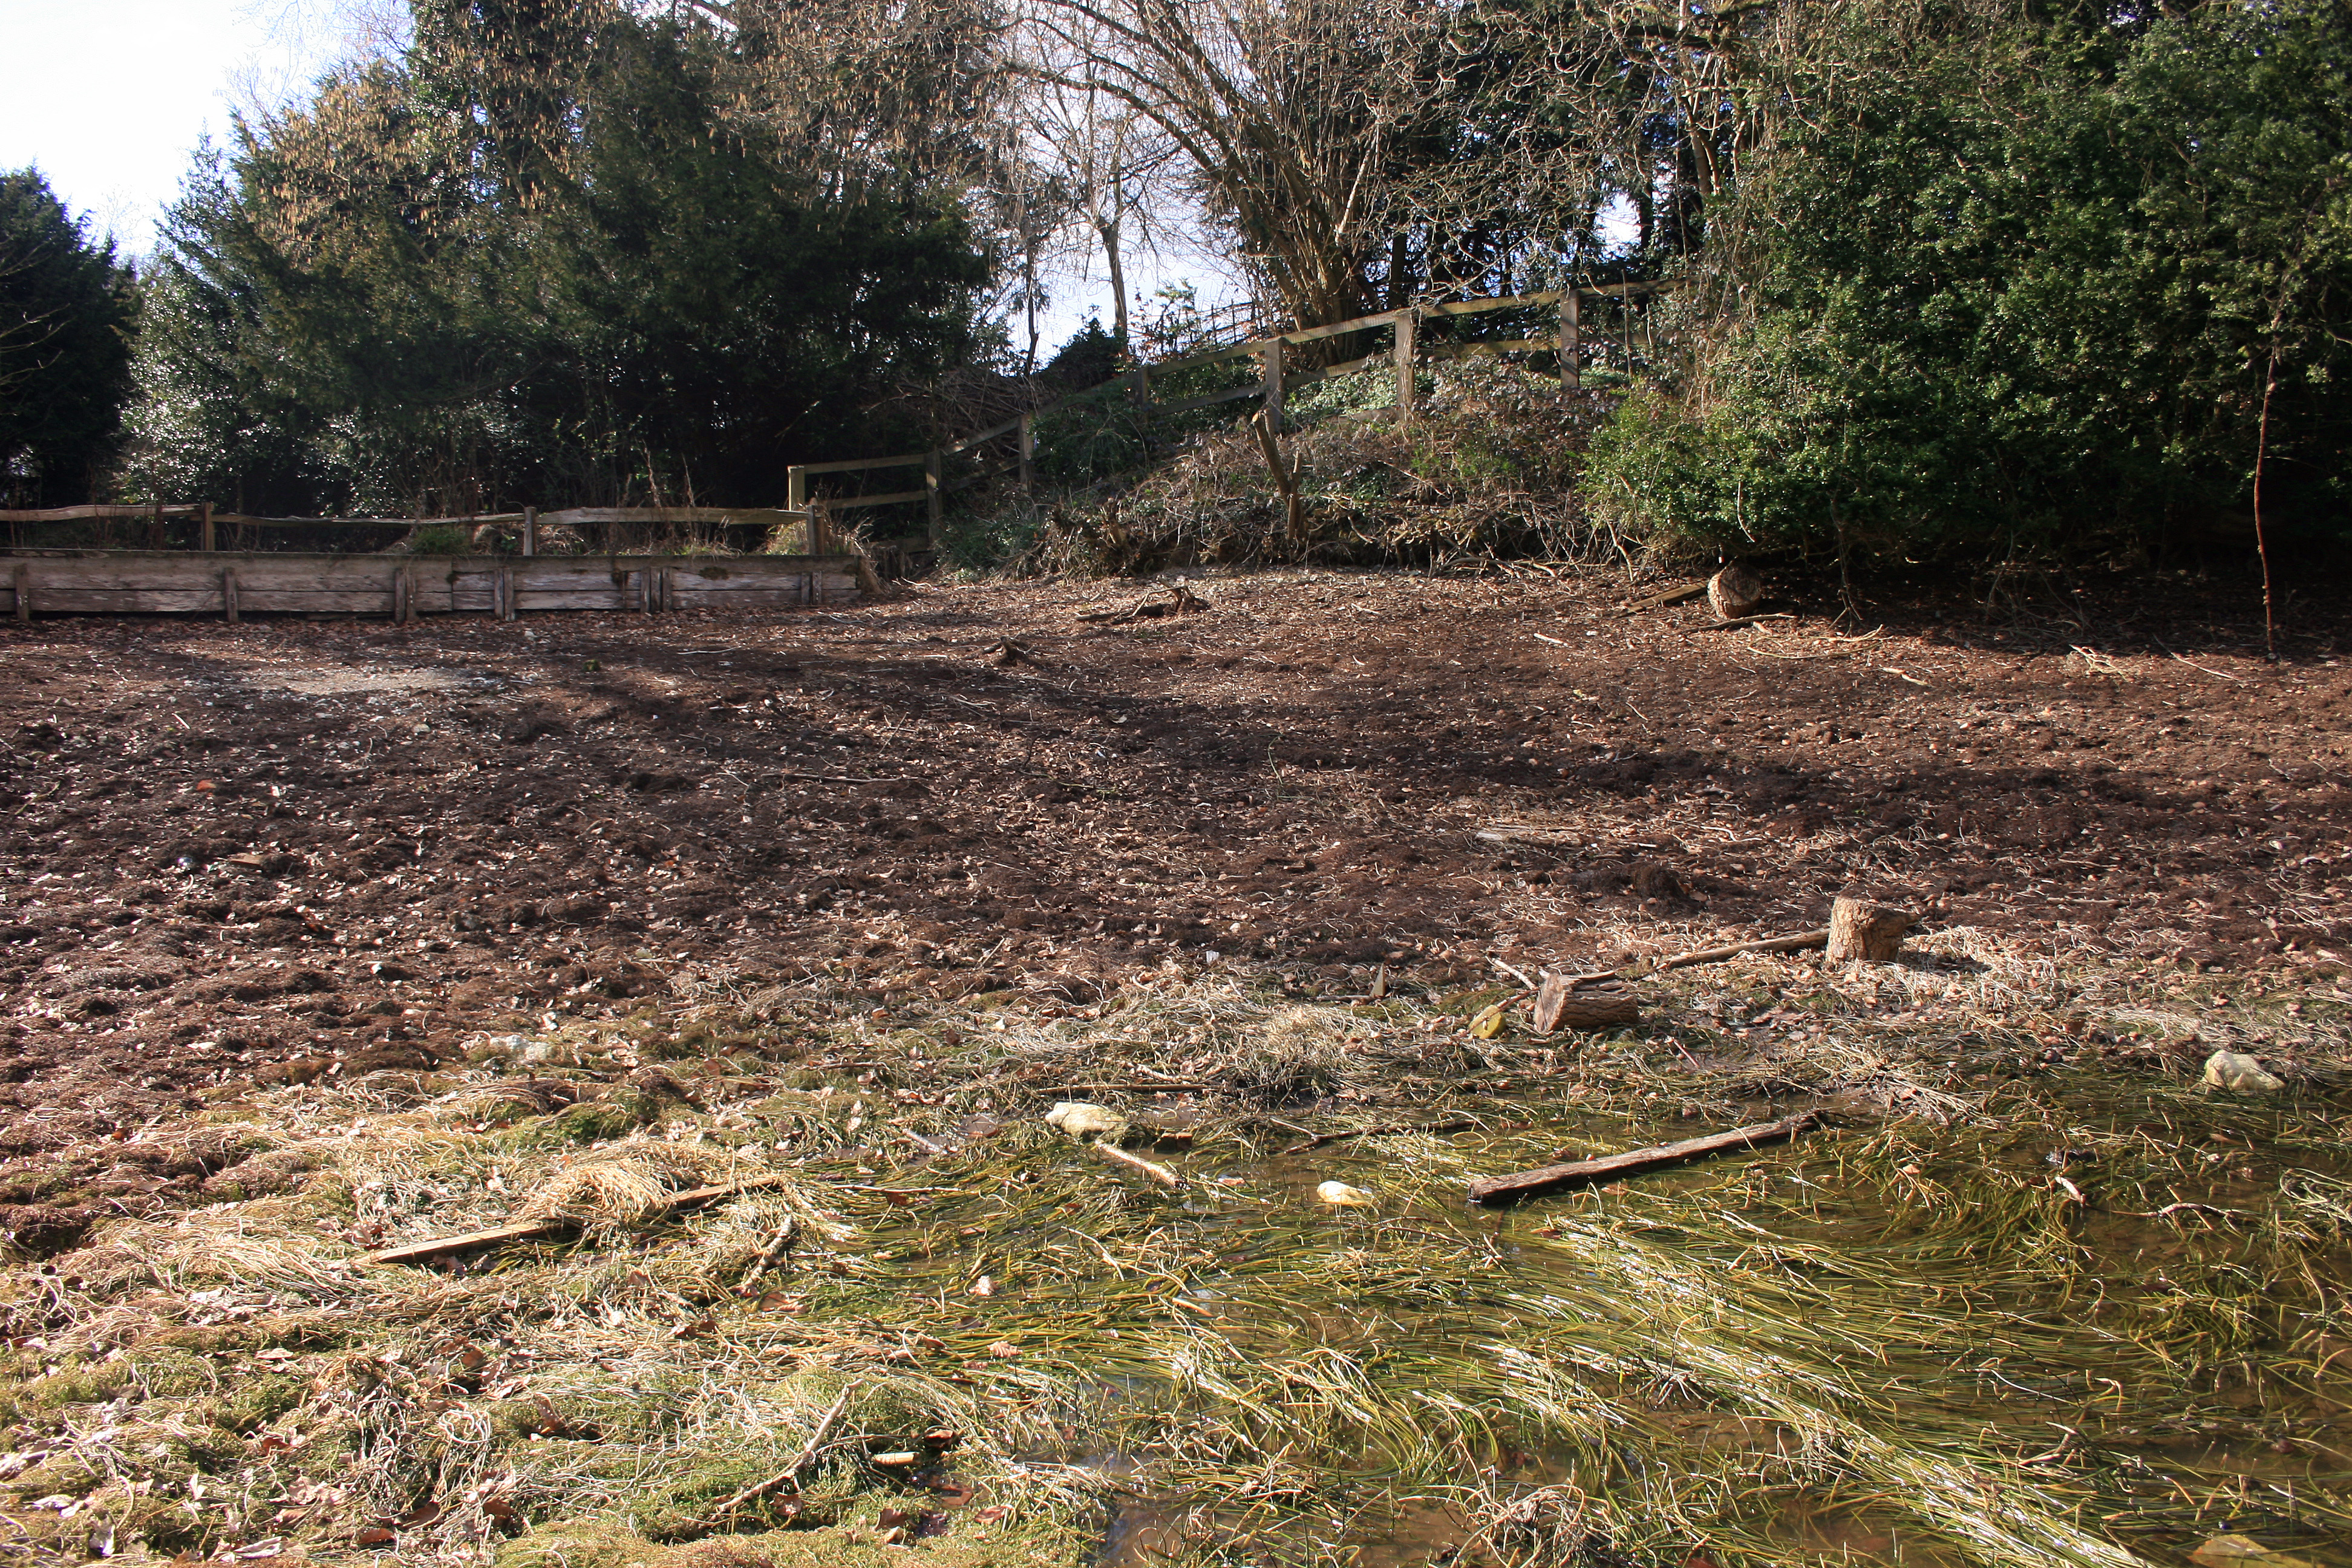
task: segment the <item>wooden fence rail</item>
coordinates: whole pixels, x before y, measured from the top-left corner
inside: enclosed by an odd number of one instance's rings
[[[823,519],[805,509],[756,508],[581,508],[417,518],[375,517],[276,517],[224,511],[206,504],[83,505],[36,510],[0,510],[0,524],[37,524],[85,521],[146,521],[158,528],[165,521],[198,521],[201,551],[217,551],[219,529],[354,531],[406,531],[440,526],[473,529],[491,525],[518,528],[520,555],[537,557],[541,527],[606,528],[605,554],[618,552],[612,529],[627,525],[711,524],[773,531],[794,523],[806,525],[809,553],[826,553]]]
[[[1089,388],[1050,400],[1016,416],[929,451],[790,466],[787,510],[809,509],[812,476],[921,468],[926,474],[923,487],[831,498],[823,506],[841,510],[925,501],[929,542],[935,549],[940,539],[944,495],[1002,474],[1017,472],[1023,491],[1033,490],[1036,420],[1071,405],[1124,387],[1145,414],[1180,414],[1246,399],[1259,400],[1279,427],[1286,389],[1392,367],[1397,380],[1396,419],[1408,425],[1414,415],[1413,366],[1421,360],[1454,360],[1484,353],[1550,351],[1559,356],[1564,392],[1581,389],[1588,342],[1607,343],[1584,335],[1582,302],[1586,299],[1619,300],[1622,353],[1629,374],[1634,361],[1631,302],[1665,289],[1662,282],[1640,281],[1529,293],[1497,299],[1433,302],[1293,331],[1142,365]],[[1548,337],[1420,346],[1420,321],[1556,306],[1557,330]],[[1151,399],[1151,381],[1178,372],[1248,357],[1258,359],[1261,372],[1254,384],[1165,403]],[[1393,329],[1393,347],[1336,364],[1291,369],[1286,348],[1383,327]],[[1002,468],[949,485],[942,483],[944,461],[1007,437],[1017,437],[1017,458]]]

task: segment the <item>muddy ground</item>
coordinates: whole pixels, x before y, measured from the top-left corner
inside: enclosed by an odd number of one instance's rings
[[[117,1139],[270,1084],[435,1067],[487,1033],[636,1008],[674,984],[853,974],[875,1001],[1021,987],[1083,1000],[1162,967],[1271,960],[1302,989],[1359,994],[1376,967],[1433,983],[1623,957],[1629,925],[1654,952],[1819,924],[1836,889],[1867,883],[1914,900],[1929,919],[2337,987],[2352,952],[2346,893],[2347,698],[2336,626],[2301,614],[2284,666],[2262,665],[2252,607],[2158,584],[1992,619],[1961,603],[1878,606],[1879,630],[1841,637],[1819,605],[1748,628],[1706,632],[1703,605],[1618,616],[1622,580],[1283,574],[1208,581],[1199,614],[1108,623],[1080,618],[1145,596],[1135,584],[927,586],[841,614],[531,616],[518,624],[58,619],[2,627],[0,855],[0,1197],[21,1246],[63,1245],[95,1215],[40,1204],[65,1178],[100,1177],[110,1211],[187,1202],[204,1168],[108,1169],[89,1141]]]

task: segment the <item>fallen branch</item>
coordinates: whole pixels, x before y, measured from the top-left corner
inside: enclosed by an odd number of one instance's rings
[[[1141,1175],[1171,1190],[1179,1189],[1183,1185],[1182,1179],[1171,1169],[1143,1159],[1112,1144],[1098,1140],[1089,1145],[1098,1156],[1118,1166]]]
[[[1681,628],[1680,635],[1738,628],[1768,620],[1797,618],[1792,613],[1772,612],[1727,618]]]
[[[1674,605],[1706,594],[1708,585],[1706,578],[1689,582],[1622,605],[1611,613],[1613,617],[1622,618],[1644,610]]]
[[[770,1270],[790,1247],[797,1232],[797,1220],[793,1216],[787,1215],[768,1245],[748,1271],[737,1288],[738,1296],[749,1297],[757,1282]]]
[[[697,1522],[707,1528],[714,1525],[739,1506],[790,1486],[796,1489],[798,1478],[814,1460],[847,1404],[856,1385],[853,1384],[845,1386],[837,1399],[820,1420],[807,1443],[786,1468],[779,1474],[730,1497]]]
[[[1075,618],[1084,622],[1116,624],[1202,612],[1208,607],[1207,604],[1182,584],[1173,584],[1167,598],[1161,599],[1147,595],[1123,610],[1079,612]]]
[[[371,1264],[411,1264],[462,1251],[503,1246],[509,1243],[551,1236],[578,1227],[579,1221],[568,1217],[519,1223],[388,1248],[362,1256],[360,1261]],[[686,1190],[673,1194],[644,1217],[647,1222],[747,1191],[775,1184],[781,1178],[770,1174],[740,1182]]]
[[[1384,1136],[1403,1133],[1422,1133],[1445,1135],[1474,1130],[1478,1124],[1466,1119],[1441,1122],[1397,1123],[1323,1133],[1277,1151],[1282,1155],[1297,1154],[1338,1142],[1366,1137]]]
[[[1780,952],[1826,946],[1830,936],[1826,928],[1789,936],[1685,952],[1647,963],[1638,963],[1613,970],[1574,975],[1570,984],[1580,985],[1614,980],[1633,979],[1668,970],[1721,961],[1749,952]]]
[[[1559,1189],[1654,1170],[1716,1153],[1745,1149],[1788,1139],[1815,1125],[1817,1117],[1809,1111],[1777,1121],[1607,1156],[1552,1165],[1478,1181],[1469,1188],[1469,1200],[1475,1204],[1510,1202]]]

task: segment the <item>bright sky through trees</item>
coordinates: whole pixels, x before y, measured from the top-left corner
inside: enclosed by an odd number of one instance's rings
[[[117,237],[127,255],[143,254],[151,246],[162,207],[176,195],[192,153],[203,136],[225,137],[234,106],[277,100],[357,43],[372,7],[319,0],[131,0],[89,9],[37,0],[0,0],[0,56],[12,61],[8,91],[0,94],[0,170],[37,166],[68,209]]]

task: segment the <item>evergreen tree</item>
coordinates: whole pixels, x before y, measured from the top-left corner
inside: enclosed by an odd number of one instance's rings
[[[134,309],[131,274],[116,262],[111,242],[93,242],[35,169],[0,174],[0,489],[17,506],[65,505],[89,500],[100,490],[120,437],[121,408],[130,392],[128,338]]]

